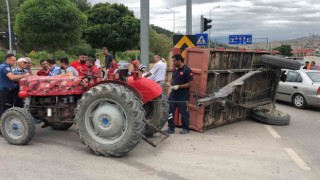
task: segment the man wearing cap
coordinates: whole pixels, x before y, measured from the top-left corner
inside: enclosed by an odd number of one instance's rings
[[[16,63],[16,59],[15,55],[11,54],[7,54],[5,57],[5,62],[0,65],[0,116],[2,115],[4,111],[14,106],[19,106],[19,99],[18,95],[19,89],[17,82],[22,78],[30,76],[28,72],[24,74],[20,75],[13,75],[11,67]]]
[[[15,75],[21,75],[25,74],[29,72],[27,68],[30,66],[30,62],[25,58],[19,58],[17,61],[17,67],[13,69],[12,68],[12,73]]]
[[[165,92],[165,82],[166,68],[166,64],[162,61],[161,57],[157,54],[154,56],[154,60],[155,64],[151,70],[143,76],[145,77],[149,77],[150,79],[154,79],[162,88],[163,92]]]

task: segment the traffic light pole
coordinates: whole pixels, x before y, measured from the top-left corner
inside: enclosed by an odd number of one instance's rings
[[[11,20],[10,16],[9,5],[8,0],[6,0],[7,10],[8,23],[8,27],[9,39],[9,49],[10,53],[14,52],[12,50],[12,42],[11,37],[12,39],[11,34],[11,22],[10,18]]]
[[[209,33],[208,42],[209,40],[208,44],[208,48],[210,48],[211,44],[210,41],[211,43],[211,29],[209,29]],[[210,9],[210,19],[212,19],[211,14],[211,12],[213,9],[220,8],[220,6],[215,6],[217,7],[212,7],[214,8]],[[216,48],[216,47],[215,46],[215,48]]]

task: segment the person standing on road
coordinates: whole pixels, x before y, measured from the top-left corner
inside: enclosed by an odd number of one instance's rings
[[[61,58],[59,59],[60,63],[60,68],[65,70],[65,72],[64,76],[78,76],[79,74],[77,70],[73,67],[69,65],[69,60],[65,57],[66,58]]]
[[[302,68],[305,69],[310,69],[309,65],[309,61],[306,61],[305,64],[306,65]]]
[[[304,69],[308,69],[309,65],[309,61],[308,61],[304,62],[303,70]]]
[[[97,53],[95,63],[96,67],[100,69],[101,67],[100,55],[98,54]]]
[[[155,65],[153,67],[150,71],[144,75],[144,77],[148,77],[153,76],[152,79],[158,83],[162,88],[163,92],[165,92],[165,82],[166,68],[166,64],[164,63],[159,55],[155,55],[154,58]]]
[[[318,70],[318,66],[314,63],[316,62],[314,61],[311,62],[311,66],[310,70]]]
[[[181,114],[182,118],[182,124],[183,130],[179,132],[181,133],[179,134],[185,134],[189,133],[189,123],[190,125],[189,114],[187,105],[189,98],[189,90],[192,85],[193,78],[193,74],[191,69],[189,67],[184,64],[184,60],[180,54],[177,54],[172,56],[173,64],[175,68],[172,74],[172,79],[167,83],[171,88],[172,90],[169,96],[169,111],[168,124],[168,128],[165,132],[169,134],[173,134],[175,131],[174,119],[174,115],[176,108],[178,108]]]
[[[37,72],[38,77],[39,76],[48,76],[50,71],[49,66],[48,68],[48,64],[46,60],[42,59],[41,61],[40,59],[40,66],[43,68],[39,70]]]
[[[113,57],[111,54],[109,54],[107,47],[103,47],[102,51],[105,56],[105,65],[101,67],[103,68],[100,69],[106,68],[107,71],[109,69],[112,62],[114,58]]]
[[[57,65],[56,66],[56,62],[55,59],[48,59],[47,61],[49,65],[50,69],[49,76],[54,76],[59,75],[63,72],[61,72],[61,68]]]
[[[30,64],[28,60],[25,58],[19,58],[17,61],[17,67],[13,69],[12,68],[12,73],[15,75],[22,75],[27,73],[30,71],[26,68],[29,68],[29,64]]]
[[[19,58],[17,61],[17,67],[13,69],[12,70],[12,74],[15,75],[23,75],[27,73],[30,73],[28,74],[33,75],[29,72],[31,71],[30,61],[26,58]],[[22,99],[17,96],[14,100],[14,106],[18,107],[22,107],[24,106],[23,99]],[[18,94],[19,92],[19,82],[16,82],[18,87],[16,90],[17,92],[14,93]]]
[[[5,57],[5,62],[0,65],[0,116],[8,109],[14,106],[22,106],[19,103],[18,99],[20,99],[18,96],[19,88],[17,82],[22,78],[30,76],[30,75],[31,74],[27,73],[20,75],[14,75],[12,72],[11,68],[16,62],[16,56],[12,54],[7,54]]]
[[[81,71],[85,72],[87,70],[86,61],[88,58],[88,56],[84,53],[80,53],[79,58],[78,60],[73,61],[70,65],[75,68],[78,72],[79,76],[84,76],[84,75]]]

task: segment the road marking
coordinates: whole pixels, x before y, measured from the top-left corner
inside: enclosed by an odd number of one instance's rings
[[[269,125],[265,125],[266,128],[272,136],[276,139],[280,139],[282,137]]]
[[[285,148],[285,150],[296,164],[302,169],[305,170],[310,171],[311,169],[300,157],[293,149],[289,148]]]

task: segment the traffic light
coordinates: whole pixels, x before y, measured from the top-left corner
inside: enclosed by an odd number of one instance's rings
[[[203,32],[208,30],[208,29],[212,28],[212,25],[208,23],[211,23],[212,21],[212,19],[204,18],[202,14],[201,16],[201,33],[203,33]]]

